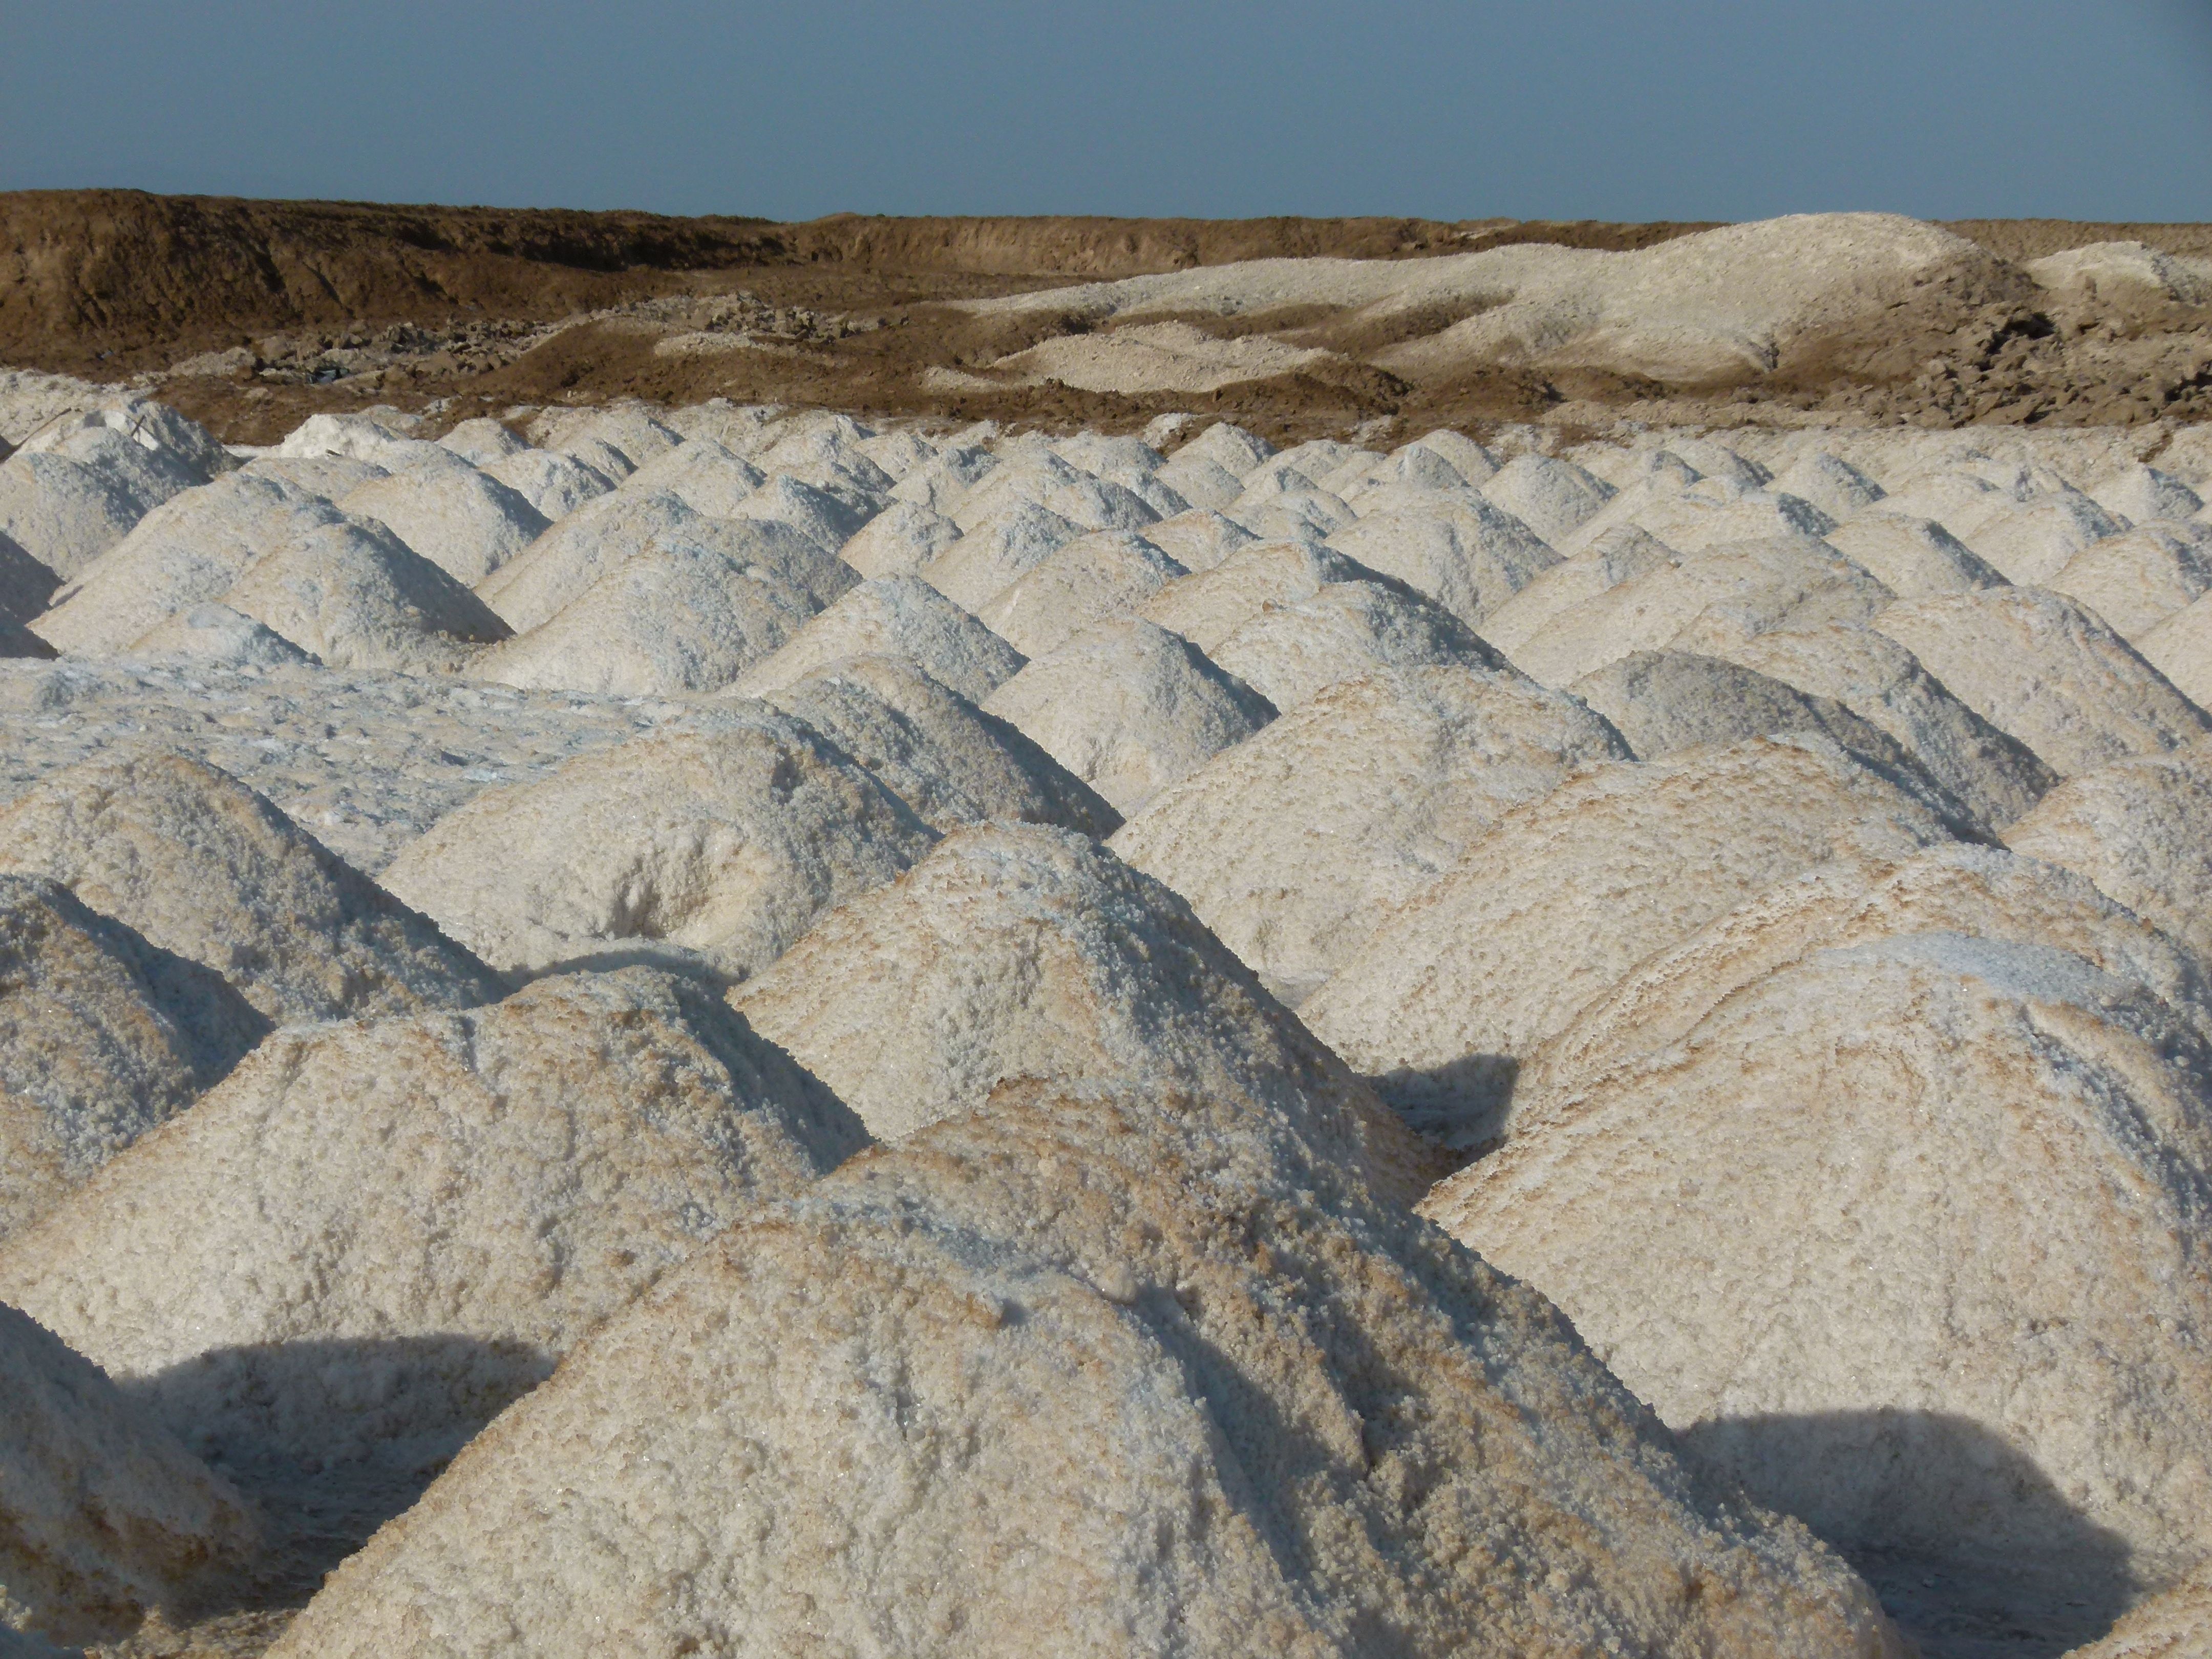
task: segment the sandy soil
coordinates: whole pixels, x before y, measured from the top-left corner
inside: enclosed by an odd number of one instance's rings
[[[1395,373],[1371,360],[1407,338],[1449,326],[1469,311],[1395,313],[1384,327],[1363,313],[1309,307],[1262,315],[1179,319],[1217,337],[1270,337],[1240,354],[1273,373],[1186,386],[1099,390],[1097,376],[994,369],[1042,345],[1030,366],[1095,355],[1071,341],[1089,325],[1049,309],[977,316],[962,302],[1043,289],[1286,255],[1403,260],[1533,244],[1616,252],[1651,246],[1710,226],[1380,219],[1231,221],[834,217],[798,225],[743,219],[234,200],[88,191],[0,194],[0,362],[115,380],[137,379],[232,441],[269,441],[313,413],[386,404],[454,419],[516,407],[638,397],[673,405],[713,398],[1126,430],[1177,408],[1226,416],[1281,441],[1362,431],[1365,443],[1391,442],[1442,424],[1477,431],[1502,420],[1599,425],[1616,417],[1705,423],[2119,423],[2212,416],[2212,334],[2202,326],[2071,331],[2033,299],[1920,307],[1881,343],[1748,385],[1679,385],[1596,369],[1480,364],[1425,379]],[[2102,241],[2132,240],[2193,258],[2212,252],[2212,227],[1990,221],[1949,227],[2011,261]]]

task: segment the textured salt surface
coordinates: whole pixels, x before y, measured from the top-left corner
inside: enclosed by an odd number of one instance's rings
[[[160,405],[26,385],[27,447],[0,474],[0,1287],[121,1379],[118,1435],[179,1431],[258,1507],[260,1553],[215,1591],[197,1575],[240,1541],[175,1511],[132,1551],[70,1533],[75,1591],[0,1553],[0,1629],[36,1595],[70,1619],[246,1654],[338,1567],[286,1651],[786,1649],[836,1636],[862,1651],[1195,1646],[1294,1651],[1895,1652],[1864,1586],[1799,1528],[1719,1496],[1723,1476],[1844,1546],[1932,1655],[2025,1655],[2094,1639],[2130,1608],[2208,1553],[2196,1237],[2212,1207],[2209,801],[2212,449],[2100,430],[1810,427],[1344,434],[1287,447],[1182,413],[1132,435],[869,424],[820,409],[574,407],[438,429],[394,410],[318,418],[245,466]],[[1218,268],[1058,293],[1100,322],[985,379],[1064,360],[1119,372],[1163,339],[1232,361],[1203,318],[1346,295],[1415,376],[1478,356],[1732,374],[1840,350],[1867,307],[2179,283],[2128,251],[2025,276],[1926,228],[1862,216],[1734,229],[1626,256],[1531,246],[1365,267]],[[1514,1289],[1404,1213],[1429,1211],[1526,1281]],[[1449,302],[1466,320],[1409,340],[1407,309]]]

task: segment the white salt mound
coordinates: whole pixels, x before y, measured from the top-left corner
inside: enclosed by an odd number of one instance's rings
[[[524,448],[510,456],[477,462],[486,476],[514,489],[550,522],[561,520],[590,501],[612,491],[616,482],[569,456],[552,451]]]
[[[227,1072],[268,1030],[268,1024],[213,972],[150,945],[131,929],[88,909],[60,884],[35,878],[0,875],[0,1240],[22,1229],[139,1135],[179,1112]]]
[[[623,490],[645,494],[665,489],[700,514],[711,517],[732,516],[767,478],[763,471],[710,438],[690,441],[641,467],[622,483]]]
[[[1902,599],[1910,599],[2002,586],[2007,579],[1934,520],[1884,513],[1867,514],[1827,533],[1826,544],[1865,570]]]
[[[879,1139],[900,1140],[939,1119],[977,1108],[1008,1078],[1065,1085],[1176,1092],[1344,1118],[1353,1162],[1394,1191],[1420,1170],[1424,1155],[1401,1125],[1270,996],[1174,893],[1079,836],[1041,827],[997,824],[957,830],[908,875],[826,918],[780,965],[732,994],[739,1011],[839,1094]]]
[[[1937,787],[1902,747],[1886,733],[1833,698],[1809,693],[1735,662],[1682,652],[1636,652],[1574,682],[1566,690],[1609,721],[1626,740],[1636,758],[1645,761],[1699,745],[1727,745],[1749,738],[1802,732],[1823,734],[1861,764],[1886,775],[1910,772],[1928,789]]]
[[[340,1571],[273,1651],[278,1656],[380,1654],[411,1643],[454,1655],[586,1650],[607,1642],[668,1651],[700,1630],[742,1631],[766,1652],[832,1644],[925,1656],[1146,1652],[1355,1653],[1380,1628],[1410,1651],[1591,1652],[1613,1642],[1650,1654],[1903,1655],[1866,1589],[1807,1533],[1703,1485],[1542,1301],[1380,1204],[1343,1168],[1348,1137],[1340,1114],[1029,1085],[829,1177],[800,1200],[725,1233],[471,1446],[412,1512]],[[651,1564],[675,1534],[692,1539],[680,1592]],[[1310,1300],[1332,1310],[1325,1322],[1295,1316]],[[1413,1487],[1372,1471],[1422,1470]],[[1307,1425],[1287,1457],[1282,1425]]]
[[[723,687],[779,649],[817,616],[814,598],[760,565],[678,538],[655,543],[600,579],[544,623],[478,656],[467,667],[471,678],[522,688],[561,689],[633,696],[712,691]]]
[[[1090,627],[1130,613],[1173,580],[1190,573],[1137,532],[1107,531],[1089,533],[1065,544],[985,601],[976,611],[976,618],[1030,659],[1047,654]]]
[[[374,520],[352,520],[319,526],[261,556],[221,597],[222,603],[332,667],[453,672],[466,661],[475,647],[507,637],[509,628],[483,600]]]
[[[487,416],[460,421],[437,441],[477,468],[526,452],[531,446],[504,424]]]
[[[1872,625],[1910,650],[1948,690],[1993,726],[2021,741],[2060,778],[2071,776],[2132,754],[2157,752],[2191,744],[2212,729],[2212,721],[2094,614],[2069,598],[2045,589],[2003,587],[1897,603],[1873,619]]]
[[[2212,805],[2212,749],[2202,742],[2178,750],[2118,760],[2065,781],[2006,833],[2006,843],[2017,852],[2075,872],[2206,959],[2212,960],[2212,836],[2205,833]]]
[[[1191,572],[1212,569],[1238,549],[1257,538],[1217,511],[1196,507],[1146,527],[1143,538]]]
[[[2048,580],[2050,588],[2079,599],[2133,644],[2212,587],[2212,528],[2147,526],[2090,544]]]
[[[1558,1299],[1598,1353],[1708,1459],[1841,1545],[2009,1560],[2093,1585],[2136,1552],[2154,1578],[2160,1560],[2203,1551],[2212,1483],[2204,1429],[2212,1418],[2212,1363],[2166,1333],[2199,1327],[2212,1310],[2203,1277],[2186,1269],[2212,1154],[2204,1099],[2212,1050],[2158,998],[2052,946],[1932,931],[1820,952],[1735,993],[1655,1063],[1619,1068],[1431,1196],[1425,1209],[1457,1237]]]
[[[128,1634],[144,1613],[173,1600],[197,1579],[249,1554],[257,1542],[254,1519],[236,1492],[121,1394],[100,1370],[17,1310],[0,1304],[0,1395],[8,1401],[6,1432],[0,1435],[0,1638],[27,1630],[71,1643]]]
[[[702,985],[636,967],[611,975],[555,975],[476,1011],[301,1028],[278,1033],[185,1117],[115,1162],[61,1212],[0,1251],[0,1291],[115,1376],[185,1443],[259,1485],[354,1468],[353,1477],[434,1468],[512,1399],[541,1382],[560,1357],[717,1231],[769,1200],[797,1191],[866,1144],[854,1116]],[[190,1212],[188,1234],[149,1230],[143,1217]],[[357,1370],[372,1362],[380,1376],[365,1389]]]
[[[404,849],[385,872],[386,885],[499,965],[527,968],[676,947],[735,977],[758,970],[794,941],[821,912],[898,874],[935,838],[910,810],[811,729],[761,705],[729,704],[612,748],[576,757],[538,781],[486,790]]]
[[[1613,488],[1572,463],[1531,453],[1512,459],[1480,486],[1484,498],[1521,522],[1547,544],[1558,544],[1600,509],[1615,492]]]
[[[179,756],[149,753],[91,760],[49,778],[0,809],[0,872],[46,878],[66,886],[87,908],[125,925],[155,948],[211,969],[274,1024],[471,1006],[499,995],[502,988],[478,960],[307,835],[263,797],[215,768]]]
[[[172,616],[222,598],[250,567],[264,556],[315,531],[346,522],[332,503],[295,484],[241,471],[182,494],[146,515],[118,545],[82,571],[55,595],[53,608],[36,622],[39,633],[67,654],[117,655]]]
[[[1512,673],[1510,665],[1454,616],[1416,593],[1370,580],[1329,583],[1310,599],[1264,606],[1209,653],[1217,665],[1267,698],[1279,711],[1288,712],[1332,684],[1384,667],[1404,668],[1448,665]]]
[[[1169,585],[1140,608],[1139,615],[1206,650],[1212,650],[1270,605],[1289,604],[1313,599],[1328,584],[1373,579],[1375,573],[1346,556],[1312,544],[1291,541],[1252,542],[1236,548],[1212,569],[1197,571]]]
[[[466,586],[474,587],[536,539],[548,526],[550,520],[518,491],[471,467],[425,477],[404,473],[369,483],[346,495],[339,503],[348,514],[379,520],[394,532],[411,549]]]
[[[1101,839],[1120,828],[1121,817],[1106,801],[1006,720],[985,713],[906,657],[866,654],[828,662],[792,684],[763,692],[764,698],[827,737],[939,832],[987,820],[1054,824]]]
[[[1510,806],[1543,794],[1582,765],[1629,757],[1626,747],[1604,721],[1567,697],[1511,676],[1434,666],[1376,672],[1330,686],[1154,798],[1110,843],[1121,857],[1170,885],[1277,995],[1296,1006],[1396,907],[1449,871],[1462,852]]]
[[[1661,566],[1680,562],[1681,556],[1634,526],[1623,526],[1607,533],[1573,556],[1540,571],[1486,616],[1480,627],[1483,636],[1497,648],[1514,656],[1531,636],[1558,614]]]
[[[1478,630],[1490,616],[1542,572],[1560,562],[1558,555],[1523,523],[1474,492],[1461,490],[1375,514],[1328,536],[1328,545],[1370,568],[1406,582]]]
[[[1999,829],[2027,813],[2057,779],[2023,744],[1987,722],[1936,680],[1897,641],[1864,624],[1838,624],[1801,632],[1784,630],[1765,633],[1728,649],[1731,659],[1817,697],[1833,699],[1897,741],[1929,776],[1983,823]]]
[[[49,434],[36,434],[0,465],[0,532],[64,580],[73,577],[122,540],[145,514],[176,495],[207,482],[207,473],[167,449],[143,447],[124,432],[94,425],[45,442]]]
[[[1503,817],[1446,874],[1389,916],[1300,1011],[1314,1030],[1401,1109],[1467,1148],[1497,1138],[1519,1065],[1644,957],[1681,938],[1759,890],[1852,848],[1905,853],[1954,838],[1947,807],[1864,767],[1824,738],[1801,733],[1679,753],[1652,763],[1597,767]]]
[[[982,707],[1014,724],[1075,775],[1091,786],[1127,817],[1153,795],[1266,724],[1276,712],[1260,695],[1227,675],[1190,643],[1148,622],[1131,617],[1093,628],[1028,665],[991,695]]]
[[[1523,641],[1512,657],[1516,665],[1547,684],[1565,684],[1636,651],[1671,649],[1722,655],[1765,632],[1867,621],[1891,605],[1894,595],[1885,586],[1816,539],[1792,537],[1732,545],[1651,568],[1555,614]]]
[[[918,569],[920,577],[970,613],[979,612],[989,599],[1085,532],[1078,524],[1030,501],[1016,499],[1000,510],[974,520],[963,533]]]
[[[912,574],[961,538],[958,526],[927,506],[896,500],[890,506],[865,526],[841,547],[838,556],[866,578]]]
[[[1020,670],[1026,659],[1021,653],[927,582],[914,576],[890,576],[861,582],[820,613],[738,681],[733,690],[740,696],[758,696],[793,684],[831,663],[859,656],[881,655],[906,658],[969,702],[980,703]]]

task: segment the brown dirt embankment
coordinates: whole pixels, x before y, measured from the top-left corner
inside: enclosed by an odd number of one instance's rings
[[[1285,440],[1380,422],[1416,428],[1605,414],[1717,419],[1838,418],[1928,422],[2197,418],[2212,406],[2212,346],[2060,337],[2033,307],[1905,321],[1882,362],[1848,361],[1728,395],[1595,373],[1478,366],[1447,380],[1410,384],[1364,360],[1391,342],[1358,316],[1215,319],[1213,331],[1266,331],[1332,351],[1323,368],[1200,393],[1139,397],[980,379],[975,372],[1037,340],[1087,325],[1047,313],[981,319],[944,302],[1273,256],[1405,259],[1529,242],[1621,252],[1711,228],[1704,224],[1371,218],[1216,221],[1080,217],[890,218],[845,215],[797,224],[734,217],[232,199],[93,191],[0,193],[0,363],[117,381],[151,375],[160,394],[235,441],[266,441],[313,412],[386,403],[461,416],[525,404],[637,397],[675,404],[710,397],[831,405],[880,416],[927,414],[1125,427],[1171,406],[1218,412]],[[1977,220],[1950,226],[2014,261],[2098,240],[2139,240],[2178,253],[2212,254],[2212,228]],[[1392,319],[1395,332],[1455,321],[1420,313]]]

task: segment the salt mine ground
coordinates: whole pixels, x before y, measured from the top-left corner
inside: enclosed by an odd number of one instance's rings
[[[719,221],[106,195],[0,196],[0,1656],[1365,1656],[2186,1659],[2212,1646],[2212,230],[1820,216],[1718,228],[1358,221]]]

